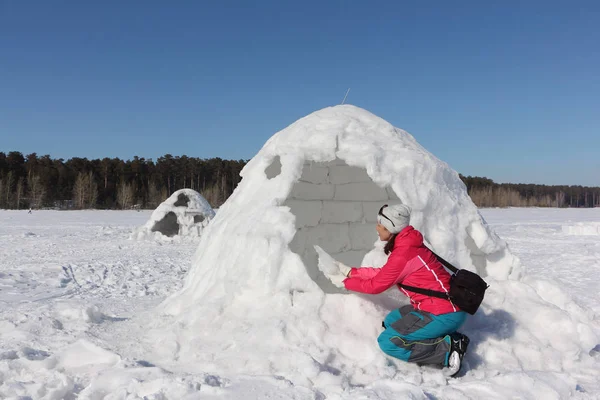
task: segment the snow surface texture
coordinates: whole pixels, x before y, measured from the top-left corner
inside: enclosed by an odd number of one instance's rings
[[[319,388],[285,379],[286,371],[257,376],[233,372],[240,369],[236,364],[215,366],[210,363],[154,358],[157,349],[166,338],[157,338],[156,344],[139,341],[147,329],[163,324],[152,311],[161,300],[180,289],[197,243],[185,241],[128,241],[129,231],[149,218],[150,211],[33,211],[0,211],[0,399],[170,400],[213,399],[424,399],[600,399],[600,346],[586,354],[577,343],[577,331],[590,326],[596,336],[600,333],[599,321],[600,303],[597,287],[600,276],[600,243],[595,236],[572,236],[562,232],[562,225],[600,221],[600,210],[506,209],[480,210],[488,222],[508,243],[527,268],[524,280],[511,294],[493,282],[494,294],[487,297],[482,310],[463,329],[473,340],[465,359],[466,369],[461,378],[446,380],[438,371],[389,360],[382,376],[374,377],[370,370],[383,368],[374,338],[378,331],[373,317],[365,321],[354,295],[340,295],[340,312],[352,321],[352,329],[344,329],[350,324],[310,327],[311,317],[290,328],[291,333],[304,329],[322,337],[330,348],[329,356],[313,362],[333,384]],[[335,364],[341,350],[357,359],[366,354],[375,359],[373,365],[363,360],[363,370]],[[288,344],[293,352],[280,351],[276,356],[293,364],[300,337],[292,336]],[[221,330],[218,320],[201,327],[199,334],[211,341]],[[255,352],[257,358],[270,356],[250,346],[238,345],[239,352]],[[357,333],[372,331],[368,342],[362,341]],[[218,349],[237,344],[228,339],[216,345]],[[327,321],[335,321],[338,313],[327,310]],[[497,305],[500,290],[506,294],[505,304]],[[561,344],[564,330],[575,336]],[[253,335],[252,326],[241,328]],[[259,313],[256,324],[264,320]],[[344,298],[351,303],[343,307]]]
[[[125,399],[125,393],[158,393],[165,388],[176,398],[178,393],[191,391],[185,378],[160,386],[165,374],[126,350],[136,343],[139,332],[128,324],[145,310],[152,309],[167,295],[179,289],[190,264],[190,259],[197,244],[193,242],[165,242],[128,240],[131,230],[149,218],[149,211],[44,211],[0,211],[0,399],[52,399]],[[146,388],[153,375],[157,377],[150,388]],[[143,397],[133,396],[128,399],[138,399]],[[122,351],[128,357],[120,357]]]
[[[171,196],[158,206],[144,226],[135,230],[132,237],[140,239],[150,237],[158,238],[179,236],[196,238],[200,236],[203,231],[215,214],[209,203],[197,191],[190,189],[180,189],[173,193]]]
[[[590,235],[594,236],[596,235],[600,235],[600,223],[580,223],[572,225],[563,225],[562,228],[563,232],[570,235]]]

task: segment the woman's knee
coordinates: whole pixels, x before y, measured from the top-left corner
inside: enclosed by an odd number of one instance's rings
[[[378,344],[380,349],[385,353],[389,355],[394,352],[394,347],[395,347],[391,341],[386,337],[382,337],[381,334],[378,338]]]
[[[397,345],[398,340],[392,340],[393,337],[397,337],[400,339],[397,335],[397,333],[390,328],[389,328],[382,332],[379,336],[377,340],[380,348],[384,353],[388,355],[402,360],[407,361],[410,355],[409,351]]]

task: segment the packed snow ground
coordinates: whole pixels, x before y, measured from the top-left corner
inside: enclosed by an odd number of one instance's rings
[[[513,361],[512,353],[528,351],[511,343],[511,335],[522,333],[510,316],[499,314],[474,319],[464,330],[475,342],[466,358],[467,371],[457,379],[443,380],[438,371],[401,365],[405,375],[348,388],[344,391],[321,391],[278,376],[255,376],[212,372],[208,366],[198,364],[194,370],[170,364],[167,368],[155,359],[149,360],[140,340],[156,305],[181,288],[198,244],[195,240],[170,239],[137,241],[129,239],[131,232],[148,220],[150,212],[89,211],[73,212],[43,211],[0,211],[0,398],[5,399],[241,399],[384,399],[403,398],[426,399],[499,398],[600,398],[600,347],[592,351],[592,358],[582,354],[577,368],[564,369],[549,360],[532,360],[530,365],[510,365],[511,372],[492,370],[482,355],[490,356],[490,348],[495,349],[496,358]],[[480,212],[500,237],[506,240],[525,268],[525,280],[545,295],[545,300],[558,305],[557,313],[585,314],[596,336],[600,335],[599,319],[600,239],[591,229],[600,223],[600,210],[512,209],[485,209]],[[552,324],[554,314],[525,309],[535,320],[531,324]],[[503,393],[491,393],[478,379],[485,378],[503,386]],[[335,382],[344,372],[322,365],[323,373]],[[544,345],[545,337],[539,337],[537,345]],[[565,381],[572,383],[572,390],[564,386]],[[562,325],[555,330],[573,329]],[[572,351],[573,347],[565,346],[564,352]],[[214,330],[208,325],[207,334]]]
[[[497,234],[508,242],[512,251],[517,254],[525,268],[527,276],[546,279],[561,287],[585,309],[592,311],[600,318],[600,293],[597,288],[600,281],[600,236],[592,234],[600,225],[600,209],[554,209],[532,208],[513,208],[511,209],[485,209],[481,212],[487,223],[493,227]]]

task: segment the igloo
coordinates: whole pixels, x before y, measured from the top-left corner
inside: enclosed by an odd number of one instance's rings
[[[323,109],[301,119],[273,136],[241,172],[243,179],[229,199],[222,207],[207,238],[199,244],[208,251],[199,252],[181,297],[193,286],[195,299],[215,295],[214,286],[221,286],[222,279],[212,281],[198,277],[209,271],[219,271],[224,279],[229,271],[235,271],[236,275],[254,277],[257,271],[249,271],[253,261],[274,252],[278,260],[297,256],[310,280],[326,291],[332,290],[317,267],[317,257],[313,246],[317,244],[336,258],[350,265],[361,265],[364,256],[372,250],[377,251],[375,226],[377,211],[382,205],[401,202],[412,206],[411,224],[421,231],[436,252],[460,266],[496,279],[517,278],[520,273],[520,262],[512,255],[503,241],[489,229],[467,194],[466,188],[456,172],[417,143],[413,136],[363,109],[347,105]],[[246,258],[240,254],[249,241],[257,241],[263,244],[252,248]],[[236,237],[235,252],[217,244],[228,242],[227,237]],[[217,259],[221,269],[204,263],[209,254]],[[271,270],[263,265],[261,271],[277,275],[279,268]],[[264,279],[246,281],[246,285],[261,282],[265,284]],[[222,256],[236,258],[231,262],[224,261]],[[275,252],[274,247],[279,240],[282,247]],[[266,293],[273,289],[273,285],[265,285]],[[194,279],[203,279],[201,285]]]
[[[279,372],[298,381],[315,383],[328,367],[349,369],[368,380],[384,372],[388,363],[375,344],[383,315],[392,307],[385,297],[343,294],[332,286],[318,269],[314,244],[318,244],[336,258],[356,267],[366,261],[378,267],[386,260],[373,256],[382,254],[375,231],[376,211],[384,204],[401,202],[412,206],[411,224],[421,231],[435,251],[460,267],[476,271],[489,281],[519,278],[520,261],[510,253],[506,244],[489,229],[471,201],[457,173],[418,144],[414,137],[365,110],[348,104],[320,110],[301,119],[271,137],[241,172],[242,180],[207,228],[201,239],[183,289],[166,300],[159,309],[166,327],[148,333],[147,339],[160,360],[204,366],[205,370],[224,368],[233,373],[272,374]]]
[[[560,293],[560,289],[522,274],[521,263],[509,250],[506,244],[489,228],[470,199],[457,173],[422,147],[408,134],[365,110],[349,105],[329,107],[308,115],[272,136],[241,172],[242,180],[203,233],[183,288],[161,303],[141,342],[147,350],[146,359],[166,369],[219,376],[220,383],[246,376],[269,377],[283,388],[310,388],[312,398],[325,398],[319,393],[357,392],[357,398],[379,398],[372,393],[387,382],[396,389],[388,397],[430,398],[419,389],[423,385],[440,398],[457,397],[456,389],[469,397],[475,380],[485,394],[501,391],[517,372],[519,379],[532,380],[534,389],[556,382],[566,394],[577,390],[570,376],[590,376],[589,352],[597,343],[589,314]],[[411,224],[421,231],[436,252],[455,265],[479,272],[490,285],[480,310],[464,324],[473,344],[467,355],[469,381],[449,385],[441,373],[386,357],[376,346],[382,319],[389,311],[408,301],[393,288],[377,296],[334,289],[318,270],[314,243],[319,245],[336,258],[354,266],[381,266],[386,259],[375,233],[375,216],[380,205],[397,202],[408,204],[412,209]],[[554,372],[571,371],[561,378]]]
[[[167,237],[180,236],[187,236],[198,237],[216,214],[208,202],[197,191],[190,189],[180,189],[175,192],[155,209],[147,223],[140,229],[137,232],[138,237],[150,234],[157,232]]]
[[[283,391],[294,388],[302,398],[325,398],[324,392],[338,398],[442,398],[471,397],[474,389],[483,398],[492,393],[502,393],[508,381],[526,381],[534,399],[541,392],[571,394],[577,392],[575,376],[587,383],[597,381],[590,351],[598,343],[590,314],[573,303],[558,287],[523,274],[520,262],[509,250],[506,244],[489,228],[470,199],[457,173],[422,147],[408,134],[369,112],[350,105],[330,107],[308,115],[272,136],[241,172],[243,179],[204,231],[182,289],[165,300],[148,320],[141,343],[146,350],[144,358],[166,370],[205,374],[209,382],[219,382],[224,395],[229,384],[252,397],[256,382],[267,380]],[[466,358],[468,378],[449,384],[440,372],[386,357],[376,344],[384,315],[408,301],[393,288],[377,296],[334,289],[318,271],[313,244],[317,244],[335,257],[353,265],[381,266],[386,260],[374,230],[376,210],[384,203],[402,202],[412,207],[411,224],[421,231],[436,252],[457,266],[479,272],[490,285],[481,308],[463,327],[473,341]]]

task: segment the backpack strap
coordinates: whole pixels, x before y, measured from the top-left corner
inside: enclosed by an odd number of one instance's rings
[[[401,284],[398,284],[398,286],[407,290],[417,293],[423,294],[427,296],[440,298],[444,299],[449,300],[449,294],[444,292],[435,291],[433,290],[415,287]]]
[[[445,299],[449,299],[449,294],[445,292],[436,291],[428,289],[421,288],[400,284],[398,286],[407,290],[417,293],[423,294],[427,296],[440,298]],[[428,247],[424,245],[438,260],[443,265],[454,273],[457,273],[459,269],[454,266],[445,260]]]
[[[434,252],[433,250],[428,247],[424,245],[443,265],[454,273],[458,272],[459,269],[454,266]]]

